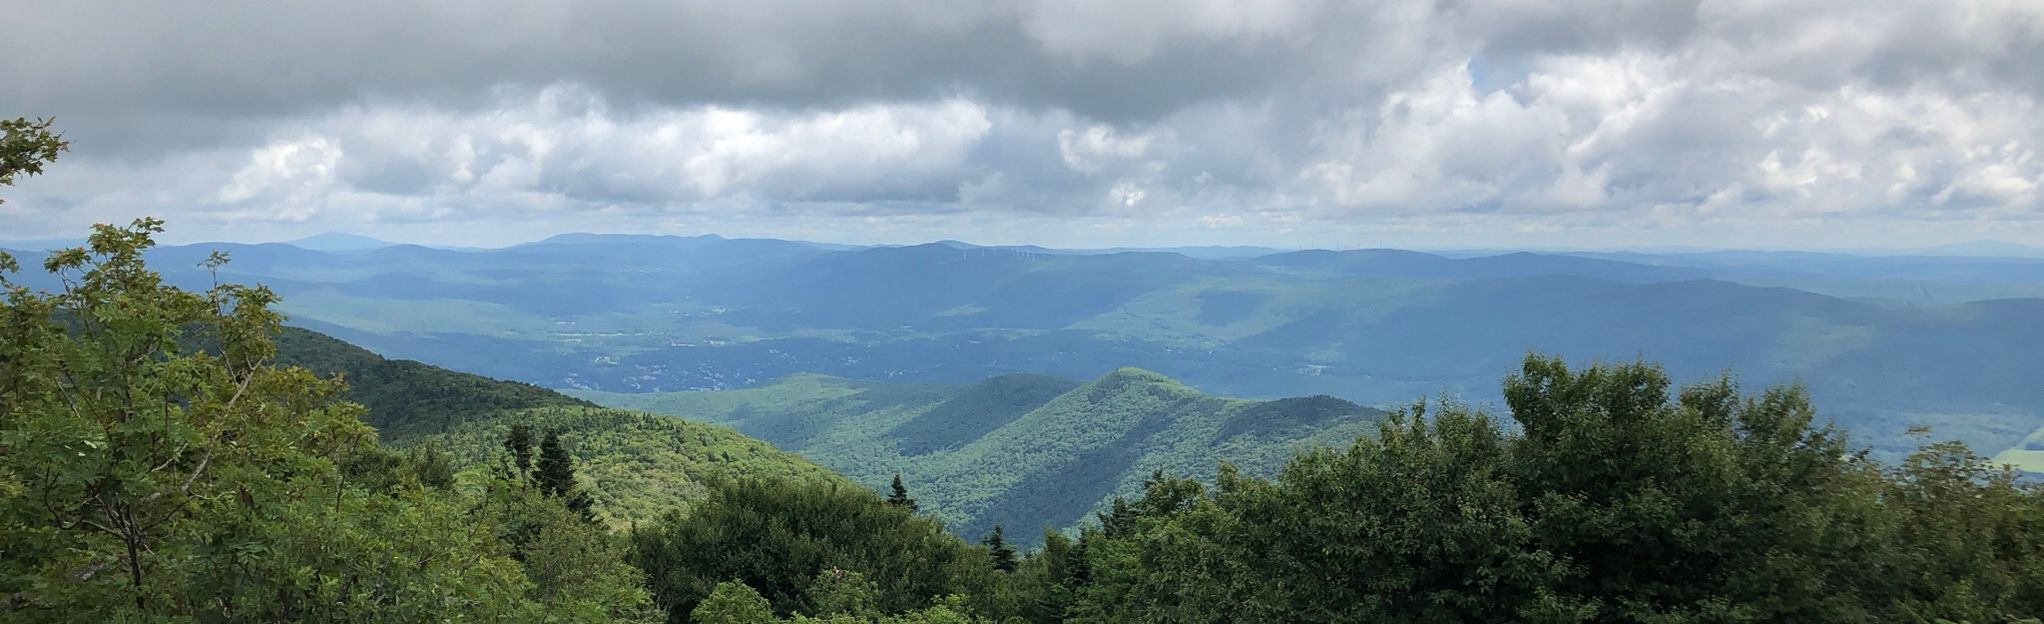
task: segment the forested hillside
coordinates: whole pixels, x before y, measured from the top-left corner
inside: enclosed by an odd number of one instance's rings
[[[739,478],[796,479],[829,482],[842,479],[834,473],[766,443],[725,428],[663,416],[608,409],[543,388],[452,371],[412,361],[386,359],[361,348],[309,330],[285,326],[277,337],[277,364],[303,367],[318,375],[343,379],[348,385],[342,396],[365,407],[363,421],[378,430],[386,446],[400,450],[431,448],[446,454],[457,468],[487,466],[499,456],[502,442],[512,426],[523,425],[535,431],[557,433],[580,467],[579,475],[599,516],[618,526],[652,519],[704,496],[706,480]]]
[[[302,367],[322,376],[340,376],[348,382],[347,399],[367,407],[366,421],[387,440],[399,440],[421,434],[443,432],[469,419],[486,417],[499,411],[547,407],[595,407],[590,403],[536,386],[453,371],[415,361],[387,359],[365,349],[313,331],[295,327],[284,327],[276,339],[278,364]]]
[[[1384,412],[1327,396],[1262,401],[1212,397],[1154,372],[1126,367],[1089,382],[1032,374],[1001,375],[970,385],[892,384],[802,374],[745,390],[637,394],[576,391],[578,395],[603,403],[725,425],[818,461],[874,488],[886,487],[898,474],[926,509],[964,535],[982,535],[997,525],[1007,527],[1021,545],[1035,544],[1043,527],[1064,528],[1107,506],[1116,494],[1137,494],[1145,478],[1159,471],[1210,478],[1223,460],[1250,474],[1271,474],[1289,455],[1315,446],[1340,444],[1372,428]]]

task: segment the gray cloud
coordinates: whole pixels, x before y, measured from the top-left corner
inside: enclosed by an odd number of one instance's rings
[[[1786,233],[1859,231],[1869,245],[1988,235],[2044,243],[2044,127],[2037,110],[2044,77],[2044,6],[2029,0],[1675,0],[1095,1],[659,2],[648,0],[287,3],[218,0],[192,3],[28,2],[0,19],[0,113],[60,116],[78,152],[0,204],[0,226],[52,235],[135,211],[252,231],[389,230],[462,222],[465,237],[504,238],[537,229],[770,228],[835,232],[841,238],[1006,236],[1119,244],[1143,236],[1306,244],[1398,244],[1401,236],[1497,243],[1683,239],[1763,227]]]

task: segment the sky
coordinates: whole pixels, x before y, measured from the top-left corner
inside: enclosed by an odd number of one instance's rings
[[[2044,245],[2044,3],[2036,0],[1003,0],[717,1],[585,0],[353,0],[349,2],[0,0],[0,116],[55,116],[73,147],[48,173],[0,190],[0,240],[79,236],[90,224],[153,215],[169,220],[168,240],[278,240],[342,231],[404,242],[493,246],[565,232],[710,233],[864,243],[941,240],[1078,247],[1238,244],[1289,247],[1703,247],[1816,249],[1925,246],[1982,239]]]

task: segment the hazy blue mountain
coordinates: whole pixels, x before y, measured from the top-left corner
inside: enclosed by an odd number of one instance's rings
[[[344,233],[325,233],[286,242],[285,244],[314,251],[362,251],[389,247],[396,244],[369,237]]]
[[[1923,250],[1927,253],[1937,255],[1951,255],[1977,257],[2015,257],[2044,258],[2044,247],[2025,245],[2003,241],[1982,239],[1942,245]]]
[[[1903,305],[1937,305],[2001,298],[2044,297],[2044,258],[1943,256],[1933,255],[1877,256],[1836,253],[1792,252],[1722,251],[1674,254],[1612,253],[1579,255],[1668,268],[1680,267],[1698,271],[1715,278],[1752,285],[1789,287],[1843,297],[1874,300]]]
[[[1707,276],[1705,271],[1684,267],[1672,267],[1580,257],[1519,252],[1477,257],[1451,258],[1414,251],[1376,249],[1370,250],[1336,251],[1317,250],[1292,252],[1258,257],[1252,261],[1263,266],[1318,270],[1353,276],[1456,279],[1481,279],[1554,275],[1597,277],[1620,280],[1657,280],[1692,279]]]
[[[1496,400],[1497,376],[1530,351],[1561,353],[1579,361],[1645,357],[1687,380],[1732,371],[1750,385],[1803,381],[1830,413],[1885,453],[1907,447],[1906,427],[1921,423],[1985,449],[2012,448],[2043,423],[2044,387],[2021,377],[2044,367],[2035,328],[2044,326],[2044,262],[2022,259],[1747,252],[1572,255],[1517,253],[1453,257],[1401,250],[1305,251],[1215,260],[1161,252],[1075,254],[945,243],[831,250],[806,243],[763,239],[577,234],[496,250],[452,250],[403,245],[351,252],[321,252],[282,244],[161,247],[149,259],[176,283],[202,288],[213,279],[197,266],[215,248],[233,254],[223,278],[266,283],[281,292],[293,322],[398,357],[541,385],[628,392],[742,388],[805,372],[868,380],[969,384],[1010,372],[1085,378],[1126,365],[1153,370],[1215,393],[1263,398],[1325,394],[1376,406],[1444,393],[1482,402]]]
[[[1289,250],[1252,246],[1189,246],[1148,248],[1144,247],[1088,248],[1052,248],[1035,245],[977,245],[954,240],[945,240],[932,243],[960,249],[990,249],[1049,255],[1104,255],[1126,253],[1169,253],[1196,259],[1209,260],[1251,258],[1281,253]]]
[[[85,241],[81,239],[22,239],[18,240],[0,240],[0,250],[7,250],[18,255],[23,252],[41,252],[61,248],[74,247],[83,245]]]

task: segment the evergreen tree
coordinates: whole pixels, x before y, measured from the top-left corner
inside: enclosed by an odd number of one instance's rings
[[[572,492],[575,484],[573,463],[560,439],[558,431],[549,431],[540,444],[538,457],[533,475],[534,483],[542,493],[554,497],[561,497]]]
[[[533,480],[542,494],[561,501],[569,508],[580,514],[586,519],[593,520],[593,501],[577,486],[572,458],[568,453],[560,439],[558,431],[550,431],[542,440]]]
[[[511,477],[522,480],[530,477],[533,461],[532,434],[529,426],[524,424],[515,424],[511,426],[503,445],[512,458],[512,466],[515,470]]]
[[[1134,510],[1130,508],[1126,499],[1118,495],[1112,501],[1110,511],[1095,514],[1101,525],[1102,531],[1109,537],[1118,537],[1126,535],[1134,530],[1136,514]]]
[[[1017,552],[1003,541],[1003,527],[997,523],[988,535],[982,540],[982,544],[987,547],[995,569],[1004,572],[1014,572],[1017,566]]]
[[[886,499],[888,504],[906,508],[913,513],[919,511],[918,503],[910,497],[904,485],[900,474],[896,473],[893,477],[890,496]]]

